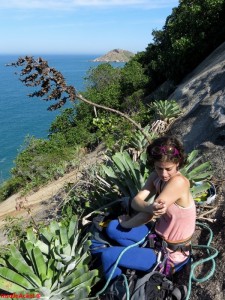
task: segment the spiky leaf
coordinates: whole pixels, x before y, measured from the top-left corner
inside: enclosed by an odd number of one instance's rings
[[[39,287],[41,286],[41,282],[39,278],[33,273],[31,269],[28,265],[13,257],[10,257],[7,261],[18,273],[22,275],[30,281],[34,282],[33,283],[33,286]]]
[[[43,254],[42,254],[41,250],[37,247],[36,246],[33,250],[33,254],[35,261],[36,267],[39,275],[42,281],[46,279],[47,270],[46,265]]]
[[[30,289],[34,288],[34,286],[25,278],[16,272],[8,268],[4,267],[0,267],[0,276],[6,279],[19,286],[21,286],[21,288]]]

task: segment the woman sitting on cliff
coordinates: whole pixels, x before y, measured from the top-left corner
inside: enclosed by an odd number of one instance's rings
[[[171,265],[175,267],[186,260],[190,249],[190,241],[195,229],[196,210],[194,201],[190,192],[190,184],[188,179],[179,172],[179,168],[183,166],[185,162],[185,156],[182,144],[176,138],[168,137],[162,137],[155,140],[148,146],[147,151],[149,163],[153,164],[155,169],[150,175],[145,185],[131,201],[131,207],[136,212],[133,217],[125,216],[119,217],[119,220],[110,221],[107,231],[108,236],[117,242],[120,246],[109,247],[102,252],[102,261],[104,273],[107,279],[110,276],[113,266],[121,252],[128,246],[133,244],[139,241],[145,237],[149,231],[147,224],[153,217],[157,217],[154,231],[161,241],[164,241]],[[134,246],[124,252],[112,277],[114,278],[122,273],[120,267],[129,268],[144,271],[148,271],[156,264],[157,258],[155,250],[147,247]],[[148,203],[148,199],[155,195],[154,203]]]

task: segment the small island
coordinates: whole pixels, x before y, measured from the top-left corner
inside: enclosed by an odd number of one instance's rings
[[[93,60],[95,62],[128,62],[135,54],[129,51],[120,49],[115,49],[110,51],[106,54]]]

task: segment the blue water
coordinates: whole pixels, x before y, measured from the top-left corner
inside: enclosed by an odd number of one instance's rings
[[[27,95],[32,92],[29,88],[24,86],[19,80],[19,76],[14,73],[18,70],[13,67],[5,67],[6,64],[17,61],[18,56],[7,55],[0,55],[0,134],[0,183],[10,177],[10,171],[14,164],[13,162],[24,144],[25,137],[29,136],[33,136],[37,138],[47,138],[49,128],[51,123],[60,112],[61,111],[48,111],[47,108],[52,102],[46,102],[38,98],[29,98]],[[79,91],[85,90],[85,83],[84,78],[91,67],[95,67],[100,63],[92,62],[91,60],[101,55],[40,55],[43,59],[47,60],[50,66],[55,68],[63,74],[68,84],[73,85]]]

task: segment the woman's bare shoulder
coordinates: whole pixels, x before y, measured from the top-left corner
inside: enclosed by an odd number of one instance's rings
[[[170,184],[174,184],[180,186],[185,186],[190,187],[190,183],[188,179],[180,173],[178,173],[178,174],[172,177],[169,181]]]

